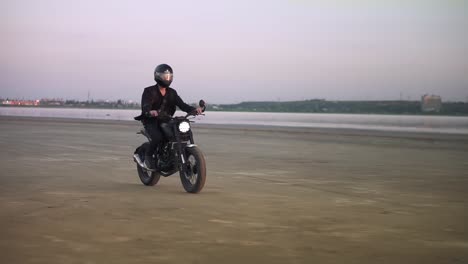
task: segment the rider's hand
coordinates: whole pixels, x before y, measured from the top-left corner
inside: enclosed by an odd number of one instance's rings
[[[199,107],[197,108],[196,109],[197,115],[199,115],[203,113],[203,108]]]
[[[158,116],[158,112],[156,110],[152,110],[149,112],[152,117],[157,117]]]

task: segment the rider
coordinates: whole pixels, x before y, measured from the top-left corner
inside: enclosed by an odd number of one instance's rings
[[[194,112],[198,114],[202,114],[202,108],[196,108],[186,104],[178,95],[175,89],[169,87],[173,80],[173,70],[168,64],[160,64],[155,68],[154,77],[157,85],[150,86],[144,89],[142,96],[141,104],[142,114],[134,119],[142,121],[145,129],[151,138],[150,146],[145,153],[145,166],[150,169],[154,169],[154,163],[153,155],[157,147],[164,137],[160,126],[163,125],[172,117],[176,110],[176,106],[187,113]]]

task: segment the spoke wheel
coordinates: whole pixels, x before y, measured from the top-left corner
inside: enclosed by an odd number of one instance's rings
[[[186,154],[187,160],[185,166],[183,167],[183,171],[180,171],[180,176],[182,184],[185,190],[190,193],[197,193],[201,191],[204,186],[206,179],[206,165],[204,157],[202,151],[197,147],[186,148]]]
[[[143,184],[149,186],[153,186],[157,184],[160,178],[160,174],[156,172],[147,170],[141,167],[138,164],[136,165],[138,174],[140,179]],[[145,153],[147,148],[149,148],[149,143],[144,143],[144,144],[140,146],[137,152],[137,153],[140,157],[140,159],[144,162]]]

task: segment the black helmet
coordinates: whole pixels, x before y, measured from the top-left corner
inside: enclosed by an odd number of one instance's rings
[[[154,78],[158,85],[164,87],[170,87],[168,86],[172,83],[173,77],[173,71],[171,67],[169,65],[165,64],[159,64],[155,69],[154,74]]]

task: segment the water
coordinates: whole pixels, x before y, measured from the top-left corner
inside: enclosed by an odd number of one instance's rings
[[[323,128],[335,128],[392,131],[419,132],[459,134],[468,134],[468,117],[432,116],[388,115],[341,114],[320,114],[298,113],[258,113],[236,112],[206,112],[205,116],[196,118],[196,123],[209,124],[222,124],[255,125],[292,127]],[[33,107],[29,108],[9,107],[0,107],[0,116],[15,116],[48,117],[113,120],[133,120],[133,117],[140,114],[139,110],[95,109],[46,108],[41,108]],[[183,112],[177,112],[176,115],[183,115]]]

